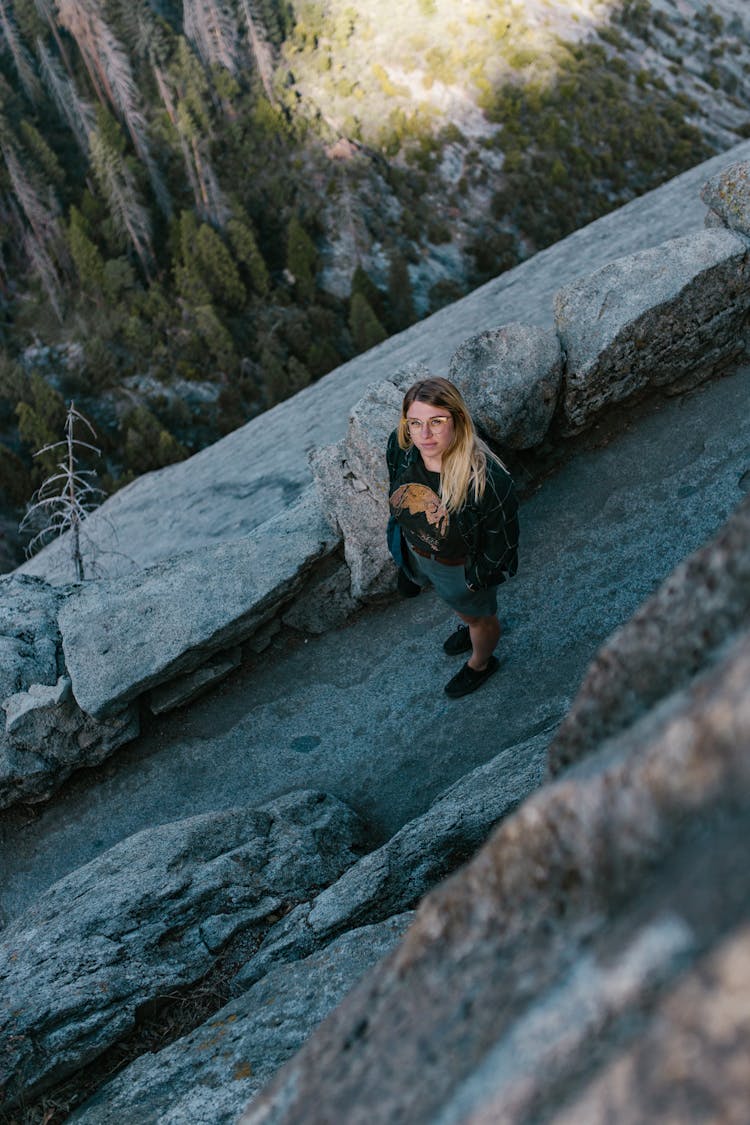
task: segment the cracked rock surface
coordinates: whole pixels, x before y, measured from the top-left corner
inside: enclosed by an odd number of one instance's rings
[[[155,1054],[143,1055],[69,1118],[71,1125],[137,1125],[193,1125],[200,1121],[216,1125],[232,1125],[250,1099],[301,1046],[307,1037],[365,973],[397,944],[413,915],[404,913],[380,923],[351,930],[315,954],[297,962],[276,967],[240,997],[229,1003],[195,1031]]]
[[[0,1016],[0,1090],[9,1103],[33,1096],[90,1061],[132,1029],[141,1006],[202,978],[233,937],[257,942],[277,915],[336,878],[361,850],[361,824],[349,808],[325,794],[308,791],[288,795],[259,808],[234,809],[162,825],[125,840],[50,888],[3,932],[0,956],[0,990],[5,1000]]]

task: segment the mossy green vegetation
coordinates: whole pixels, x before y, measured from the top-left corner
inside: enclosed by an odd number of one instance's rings
[[[592,42],[571,47],[561,58],[558,72],[552,83],[508,83],[498,91],[486,112],[502,129],[497,142],[505,157],[502,184],[493,196],[493,213],[513,224],[540,249],[710,155],[713,151],[698,129],[684,120],[694,106],[668,94],[662,83],[643,70],[633,73],[622,62],[611,65],[602,45]]]

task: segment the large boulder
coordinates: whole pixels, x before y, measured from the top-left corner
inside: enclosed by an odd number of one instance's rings
[[[422,364],[399,370],[391,379],[370,386],[350,412],[346,437],[336,444],[311,452],[310,464],[323,507],[333,527],[343,535],[346,561],[351,574],[351,595],[356,599],[363,599],[395,589],[396,570],[387,549],[385,531],[388,518],[388,476],[385,455],[388,436],[398,423],[404,392],[417,379],[429,377],[430,373]]]
[[[739,161],[720,171],[704,184],[699,194],[710,210],[706,219],[716,217],[723,225],[744,235],[750,237],[750,161]]]
[[[553,774],[595,748],[605,738],[620,731],[697,673],[737,629],[750,619],[750,495],[740,505],[711,542],[682,562],[650,599],[602,646],[587,672],[577,694],[550,747],[549,762]]]
[[[55,685],[62,665],[59,659],[60,638],[57,623],[57,612],[62,595],[42,580],[23,575],[11,575],[0,576],[0,701],[17,692],[27,690],[32,684]]]
[[[378,924],[351,930],[319,952],[297,963],[278,966],[240,997],[232,1001],[194,1031],[155,1054],[141,1056],[68,1118],[70,1125],[149,1125],[158,1120],[162,1125],[195,1125],[201,1121],[213,1125],[233,1125],[250,1099],[299,1048],[316,1027],[366,972],[397,944],[412,916],[404,913]]]
[[[516,450],[527,449],[540,444],[547,433],[557,402],[562,373],[562,353],[556,332],[521,324],[510,324],[470,337],[458,348],[450,362],[449,377],[460,390],[476,423],[483,432],[503,448]]]
[[[249,637],[295,595],[311,566],[337,548],[338,539],[323,516],[314,489],[309,489],[300,501],[264,525],[263,536],[250,536],[172,558],[137,574],[117,579],[86,583],[73,589],[60,608],[59,621],[65,659],[76,701],[84,711],[100,720],[120,710],[125,703],[155,686],[195,670],[217,652],[232,648]]]
[[[726,229],[707,229],[613,261],[601,269],[562,288],[555,296],[555,318],[566,361],[562,402],[567,429],[575,431],[586,427],[604,409],[651,387],[685,388],[736,358],[744,350],[744,333],[750,302],[750,265],[747,242],[739,235]]]
[[[618,1072],[625,1067],[639,1112],[621,1120],[730,1121],[747,1099],[747,1068],[741,1060],[747,1048],[747,962],[750,952],[746,913],[750,882],[746,853],[750,810],[750,631],[743,631],[710,669],[558,780],[534,794],[500,826],[470,864],[423,900],[400,946],[354,990],[247,1109],[242,1125],[320,1125],[331,1121],[457,1125],[469,1122],[610,1120],[607,1092],[617,1093]],[[641,1090],[629,1058],[645,1035],[652,1050],[678,1068],[650,1078]],[[570,1108],[585,1102],[596,1095],[602,1116],[577,1115]],[[721,1075],[710,1083],[701,1062],[704,1044]],[[708,1027],[689,1015],[690,993],[701,999],[698,1016],[712,1014]],[[716,989],[720,1001],[711,1005],[703,982]],[[663,1022],[669,1006],[683,1021]],[[718,978],[704,976],[713,965],[722,968]]]
[[[21,802],[35,802],[49,798],[76,769],[99,764],[121,746],[137,737],[141,727],[137,705],[127,705],[100,722],[85,714],[72,698],[70,678],[62,675],[54,686],[32,684],[27,691],[15,693],[2,702],[6,725],[0,740],[0,809]]]
[[[0,1011],[0,1093],[11,1104],[34,1095],[81,1067],[132,1030],[141,1008],[201,979],[233,940],[256,944],[278,915],[336,878],[362,851],[362,827],[356,815],[344,804],[322,793],[300,791],[255,808],[242,808],[201,815],[137,833],[54,885],[3,931],[0,946],[0,989],[5,1003]]]
[[[314,635],[318,635],[343,625],[361,605],[351,594],[351,574],[346,563],[333,558],[322,565],[313,575],[282,618],[283,623],[297,630]]]
[[[0,578],[0,809],[21,801],[32,802],[49,797],[78,766],[96,764],[138,733],[138,715],[131,709],[122,710],[102,724],[82,712],[72,697],[70,679],[65,673],[57,616],[64,592],[26,575],[10,575]]]

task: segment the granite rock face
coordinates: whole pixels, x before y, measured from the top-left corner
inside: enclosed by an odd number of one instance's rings
[[[194,1125],[200,1121],[217,1125],[233,1125],[246,1105],[365,973],[394,947],[412,918],[405,913],[378,924],[352,930],[317,953],[301,961],[272,969],[267,976],[189,1035],[157,1053],[142,1056],[67,1119],[74,1125],[150,1125],[157,1120],[163,1125]]]
[[[555,297],[555,318],[566,361],[562,402],[566,425],[572,432],[586,427],[604,409],[650,387],[685,388],[735,359],[742,352],[750,298],[748,244],[740,235],[725,229],[707,229],[616,260],[561,289]]]
[[[738,926],[718,947],[698,960],[693,971],[658,1003],[652,1019],[642,1038],[619,1056],[594,1079],[579,1096],[554,1117],[555,1125],[578,1125],[582,1122],[617,1122],[621,1125],[657,1120],[678,1122],[682,1125],[701,1125],[708,1120],[740,1123],[745,1116],[750,1086],[748,1071],[748,1041],[750,1037],[750,926]]]
[[[416,365],[398,372],[389,380],[370,386],[351,411],[346,437],[334,445],[315,451],[309,459],[323,508],[332,524],[343,536],[346,561],[351,574],[351,593],[354,599],[364,599],[395,590],[396,569],[387,550],[385,531],[388,518],[388,477],[385,455],[388,436],[398,423],[404,393],[416,379],[429,377],[430,373],[424,366]]]
[[[52,686],[57,682],[59,671],[58,656],[60,641],[57,625],[57,612],[62,594],[41,580],[22,575],[5,575],[0,578],[0,701],[17,692],[26,690],[33,684]]]
[[[602,646],[587,672],[578,693],[550,746],[549,765],[553,774],[597,747],[602,740],[620,731],[676,689],[688,683],[693,676],[713,660],[723,644],[750,619],[750,495],[744,499],[714,539],[683,562],[652,597]]]
[[[723,225],[750,238],[750,161],[739,161],[722,170],[706,182],[700,192],[701,198],[710,209],[707,218],[715,216]]]
[[[440,796],[423,815],[409,822],[380,847],[362,857],[309,903],[299,905],[270,929],[258,951],[237,974],[234,988],[246,987],[268,971],[275,963],[304,957],[349,928],[368,922],[376,922],[414,906],[426,892],[482,844],[495,824],[508,814],[541,783],[550,732],[543,732],[521,744],[506,748],[489,762],[473,770]]]
[[[61,677],[55,686],[37,685],[7,698],[2,705],[6,715],[6,730],[0,741],[0,809],[21,802],[38,802],[51,796],[76,769],[99,764],[121,746],[137,737],[141,727],[137,705],[126,705],[100,722],[84,713],[72,698],[69,677]]]
[[[98,723],[80,710],[72,697],[70,679],[65,674],[57,616],[64,594],[40,580],[20,575],[9,575],[0,579],[0,718],[0,809],[20,801],[33,802],[48,798],[78,766],[96,764],[138,733],[138,715],[132,708],[121,710],[104,723]]]
[[[342,625],[361,605],[351,594],[351,574],[345,563],[340,563],[331,558],[329,567],[323,564],[311,578],[282,619],[284,624],[303,632],[318,635]]]
[[[263,537],[252,536],[170,559],[134,576],[88,583],[75,589],[60,607],[59,622],[65,659],[76,701],[85,712],[100,720],[122,708],[125,703],[161,683],[195,670],[215,654],[238,645],[269,620],[302,584],[307,568],[336,549],[338,541],[323,516],[312,488],[296,504],[265,525]]]
[[[257,943],[277,915],[336,878],[356,857],[362,846],[362,829],[357,817],[344,804],[322,793],[302,791],[285,796],[256,809],[238,809],[206,814],[138,833],[54,885],[3,931],[0,946],[0,990],[6,1002],[0,1014],[0,1092],[10,1104],[37,1094],[91,1060],[132,1029],[142,1006],[200,979],[234,938]]]
[[[503,448],[517,450],[530,448],[542,442],[548,430],[557,402],[562,372],[562,357],[559,340],[554,332],[522,324],[511,324],[472,336],[458,348],[451,359],[448,376],[461,391],[475,422],[484,433]]]
[[[400,946],[358,986],[249,1106],[242,1125],[319,1125],[331,1121],[457,1125],[465,1122],[585,1121],[570,1110],[608,1081],[616,1094],[618,1071],[650,1036],[652,1050],[678,1064],[683,1022],[694,1029],[698,1059],[704,1038],[716,1058],[725,1035],[732,1058],[740,1058],[746,1014],[730,991],[738,978],[746,989],[748,870],[745,847],[750,816],[750,632],[736,634],[716,664],[556,781],[533,795],[501,825],[469,865],[425,898]],[[678,1120],[734,1120],[729,1110],[747,1096],[747,1068],[722,1065],[722,1081],[703,1082],[699,1065],[683,1093],[667,1092],[667,1100],[683,1098],[690,1111]],[[710,963],[722,966],[715,1024],[704,1029],[691,1019],[683,990],[702,993],[703,1012],[708,1001],[703,972]],[[659,1120],[664,1075],[638,1093],[641,1120]],[[666,1027],[659,1017],[668,1008],[677,1015]],[[731,956],[741,949],[740,966]]]

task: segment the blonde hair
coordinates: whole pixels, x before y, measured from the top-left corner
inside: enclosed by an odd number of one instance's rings
[[[398,444],[404,451],[411,447],[412,441],[407,422],[407,410],[415,401],[438,407],[449,412],[454,424],[454,436],[450,446],[442,455],[440,478],[441,497],[450,512],[459,511],[465,504],[471,490],[474,501],[481,499],[486,487],[488,459],[502,463],[476,433],[469,411],[459,390],[447,379],[437,376],[415,382],[407,391],[404,397],[398,431]]]

